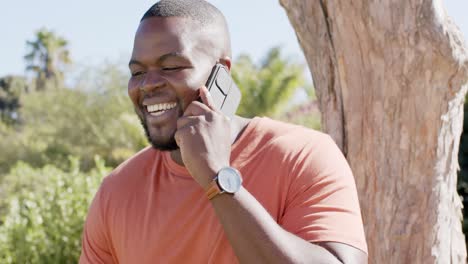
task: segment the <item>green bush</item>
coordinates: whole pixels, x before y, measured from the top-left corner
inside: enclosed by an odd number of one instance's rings
[[[0,148],[2,152],[0,156],[0,175],[7,173],[16,161],[21,160],[35,167],[42,167],[49,164],[65,170],[68,156],[77,156],[81,161],[81,169],[88,170],[93,165],[93,156],[98,155],[104,158],[108,166],[116,166],[133,154],[147,145],[145,135],[131,103],[127,96],[126,75],[114,66],[107,66],[103,69],[95,71],[102,74],[100,79],[95,76],[86,76],[81,78],[75,89],[52,89],[39,92],[24,93],[21,97],[21,107],[19,111],[19,124],[14,126],[8,126],[0,124]]]
[[[0,215],[5,215],[0,226],[0,263],[77,263],[80,254],[82,229],[89,205],[103,177],[108,174],[109,169],[104,166],[103,160],[95,158],[96,167],[85,174],[79,170],[79,163],[77,159],[70,159],[70,170],[64,171],[53,166],[48,165],[40,169],[36,169],[27,164],[19,162],[3,180],[1,193],[7,197],[2,197],[0,207],[5,211]]]

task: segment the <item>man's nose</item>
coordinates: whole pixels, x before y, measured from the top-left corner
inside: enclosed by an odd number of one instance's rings
[[[140,88],[142,90],[146,93],[150,93],[156,89],[163,87],[165,85],[166,81],[157,71],[148,71],[145,75],[145,77],[143,82]]]

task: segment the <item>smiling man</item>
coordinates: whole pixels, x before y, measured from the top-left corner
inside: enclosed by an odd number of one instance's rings
[[[81,263],[359,263],[367,263],[367,250],[354,179],[345,159],[330,137],[319,132],[265,118],[246,119],[236,116],[227,119],[213,104],[213,100],[204,86],[214,64],[221,63],[229,70],[231,66],[230,38],[224,17],[212,4],[199,0],[162,0],[150,8],[143,17],[137,30],[130,65],[131,76],[128,86],[128,92],[151,144],[115,169],[103,182],[90,207],[83,233]]]

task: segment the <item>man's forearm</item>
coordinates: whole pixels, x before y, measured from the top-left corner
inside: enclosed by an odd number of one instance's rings
[[[261,204],[245,189],[241,188],[235,195],[223,194],[212,199],[212,204],[237,257],[241,263],[341,263],[336,257],[324,248],[306,241],[288,232],[278,225]]]

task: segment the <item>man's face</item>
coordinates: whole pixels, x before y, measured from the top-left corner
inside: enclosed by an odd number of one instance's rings
[[[174,150],[178,148],[174,139],[174,134],[176,130],[177,119],[181,116],[188,105],[198,98],[198,89],[204,85],[216,60],[210,53],[211,45],[208,34],[196,29],[197,24],[188,18],[171,17],[169,18],[149,18],[141,22],[136,34],[131,60],[129,66],[132,75],[128,84],[128,93],[134,105],[135,110],[142,123],[148,138],[155,148],[163,150]]]

